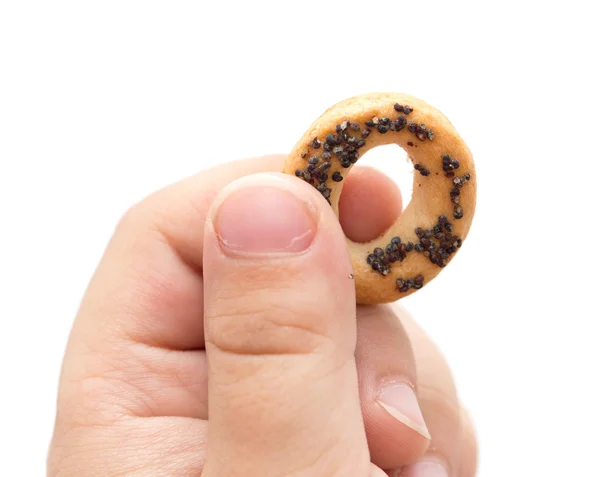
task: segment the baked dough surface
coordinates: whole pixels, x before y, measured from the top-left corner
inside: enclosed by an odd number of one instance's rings
[[[415,170],[412,200],[397,220],[383,235],[368,243],[357,243],[347,239],[353,265],[357,304],[373,304],[391,302],[407,296],[428,283],[452,260],[467,235],[474,215],[476,202],[476,174],[471,152],[449,120],[439,111],[423,101],[409,95],[398,93],[371,93],[347,99],[331,107],[314,122],[298,142],[287,158],[283,172],[295,175],[315,186],[330,203],[335,213],[339,216],[338,205],[344,182],[354,163],[370,149],[387,144],[396,144],[406,150],[409,158],[420,170]]]

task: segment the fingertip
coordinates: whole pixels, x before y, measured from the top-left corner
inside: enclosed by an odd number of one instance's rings
[[[357,313],[358,337],[356,356],[363,414],[372,462],[385,469],[398,467],[412,463],[424,455],[429,446],[430,436],[415,392],[416,370],[411,345],[405,332],[391,308],[386,306],[360,307]]]
[[[350,240],[363,243],[373,240],[382,234],[396,221],[402,210],[402,198],[401,193],[394,181],[380,171],[370,167],[360,167],[356,166],[348,176],[344,184],[339,204],[339,220],[345,234]]]

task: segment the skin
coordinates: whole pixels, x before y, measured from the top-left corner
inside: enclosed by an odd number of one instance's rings
[[[292,177],[274,172],[281,170],[284,156],[268,156],[228,164],[204,172],[152,194],[124,215],[84,296],[72,330],[61,373],[56,422],[48,459],[48,476],[247,476],[424,475],[423,465],[434,465],[451,477],[473,477],[476,466],[476,445],[472,425],[458,400],[449,368],[438,349],[401,306],[357,306],[344,232],[353,240],[377,238],[400,214],[400,193],[390,179],[371,169],[357,167],[349,177],[340,202],[340,222],[316,190]],[[251,255],[233,251],[223,238],[228,226],[224,213],[245,204],[234,195],[262,189],[267,198],[275,186],[309,206],[316,229],[306,252]],[[381,388],[388,383],[416,391],[423,427],[397,417],[381,404]],[[383,207],[365,208],[358,198],[368,186],[373,204],[398,203],[397,209]],[[239,209],[240,221],[249,215]]]

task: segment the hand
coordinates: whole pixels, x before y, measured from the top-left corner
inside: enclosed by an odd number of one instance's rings
[[[440,352],[400,307],[356,307],[351,267],[342,230],[332,210],[314,189],[293,177],[264,172],[281,170],[282,158],[273,156],[230,164],[203,173],[162,190],[134,206],[121,220],[82,302],[65,355],[60,384],[55,430],[48,461],[49,476],[320,476],[373,476],[388,475],[470,477],[475,474],[476,448],[471,426],[458,403],[451,375]],[[340,205],[340,220],[349,238],[366,241],[379,235],[400,213],[400,194],[388,178],[370,169],[356,168],[347,180]]]

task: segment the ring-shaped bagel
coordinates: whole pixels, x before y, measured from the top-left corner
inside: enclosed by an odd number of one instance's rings
[[[344,181],[352,167],[364,153],[375,147],[394,143],[405,149],[415,168],[413,193],[410,203],[393,225],[380,237],[367,243],[357,243],[347,239],[354,272],[357,304],[372,304],[390,302],[406,296],[421,288],[435,277],[453,258],[467,235],[475,212],[476,196],[476,181],[474,164],[470,150],[447,118],[437,110],[423,101],[408,95],[397,93],[371,93],[347,99],[333,106],[314,122],[287,157],[283,172],[293,174],[314,186],[331,205],[339,218],[338,204]]]

